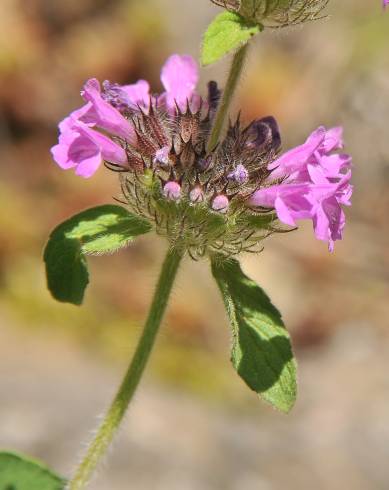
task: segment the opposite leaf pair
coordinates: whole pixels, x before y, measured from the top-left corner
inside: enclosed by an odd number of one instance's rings
[[[260,287],[243,273],[237,260],[227,259],[219,255],[214,255],[211,259],[213,275],[221,291],[232,329],[232,362],[235,369],[249,387],[281,411],[288,412],[292,407],[296,398],[296,368],[292,352],[289,335],[284,326],[280,314]],[[113,205],[104,205],[81,212],[57,227],[51,234],[44,253],[48,286],[55,299],[78,305],[82,303],[85,289],[89,281],[85,255],[111,253],[129,244],[135,237],[151,231],[151,225],[145,220],[129,213],[125,208]]]

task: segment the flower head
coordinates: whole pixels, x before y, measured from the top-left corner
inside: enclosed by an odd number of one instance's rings
[[[310,135],[305,143],[279,156],[281,140],[277,122],[270,116],[255,120],[244,128],[239,118],[230,126],[224,139],[211,151],[207,151],[207,143],[221,93],[215,82],[209,82],[207,97],[203,99],[196,91],[198,72],[196,62],[188,56],[172,55],[162,68],[161,78],[165,91],[161,94],[151,94],[148,82],[141,80],[131,85],[120,85],[105,81],[101,87],[97,79],[88,80],[81,94],[87,103],[72,113],[60,123],[59,143],[51,149],[54,159],[62,169],[75,168],[76,174],[86,178],[91,177],[103,160],[107,168],[118,172],[125,204],[134,212],[153,222],[157,233],[166,236],[172,244],[181,243],[193,258],[212,253],[233,255],[245,250],[259,251],[265,237],[277,231],[285,231],[285,225],[294,227],[298,220],[311,218],[317,238],[328,241],[332,251],[334,241],[341,238],[345,220],[342,205],[350,205],[350,156],[338,152],[343,146],[341,128],[319,128]]]
[[[328,3],[329,0],[210,0],[215,4],[238,13],[251,22],[258,23],[269,26],[274,26],[281,27],[298,24],[308,21],[320,18],[321,13]]]

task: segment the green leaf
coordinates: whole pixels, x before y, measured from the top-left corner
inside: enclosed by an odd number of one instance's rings
[[[54,229],[50,236],[44,252],[44,257],[48,287],[54,298],[60,301],[79,305],[83,302],[84,292],[89,281],[89,277],[85,254],[96,254],[112,253],[121,248],[126,246],[138,235],[151,231],[151,223],[128,212],[125,208],[114,205],[103,205],[83,211],[64,222]]]
[[[66,481],[38,462],[30,459],[18,454],[9,452],[0,452],[0,490],[63,490]]]
[[[240,47],[248,42],[250,38],[259,33],[263,28],[262,24],[257,24],[246,20],[238,14],[233,12],[225,11],[216,16],[216,17],[208,27],[203,40],[201,59],[203,65],[208,65],[217,61],[231,51]]]
[[[293,355],[289,335],[282,321],[281,316],[262,289],[242,272],[239,262],[235,260],[226,260],[216,257],[212,262],[212,271],[222,294],[232,328],[233,337],[232,342],[232,362],[235,369],[251,389],[261,395],[264,399],[283,412],[288,412],[293,406],[296,399],[297,386],[296,379],[296,365]]]

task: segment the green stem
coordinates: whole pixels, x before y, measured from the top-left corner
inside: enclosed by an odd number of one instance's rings
[[[79,465],[73,478],[68,484],[67,490],[80,490],[85,488],[100,459],[104,456],[122,420],[137,387],[153,347],[167,304],[172,287],[182,256],[182,252],[172,248],[166,255],[143,332],[127,372],[113,401],[97,432],[97,434],[91,443],[84,458]]]
[[[208,141],[207,148],[208,152],[212,151],[217,145],[225,120],[226,116],[243,69],[245,59],[247,54],[249,43],[247,43],[238,50],[235,54],[232,61],[228,77],[221,101],[218,108],[212,130]]]

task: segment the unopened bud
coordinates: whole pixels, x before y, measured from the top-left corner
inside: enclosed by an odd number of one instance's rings
[[[189,194],[189,198],[192,203],[196,203],[201,202],[204,200],[204,194],[202,189],[200,186],[196,186],[191,190]]]
[[[156,151],[153,161],[154,164],[163,164],[167,165],[169,163],[169,159],[170,147],[166,146]]]
[[[249,174],[247,170],[242,164],[238,164],[236,168],[233,172],[229,173],[227,177],[228,177],[229,180],[234,181],[240,184],[242,184],[246,183],[249,179]]]
[[[229,205],[229,201],[228,197],[222,194],[216,196],[212,202],[212,209],[219,212],[224,214],[228,211]]]
[[[172,200],[177,200],[180,198],[181,194],[181,188],[180,184],[174,181],[169,181],[164,185],[163,190],[163,194],[167,199]]]

